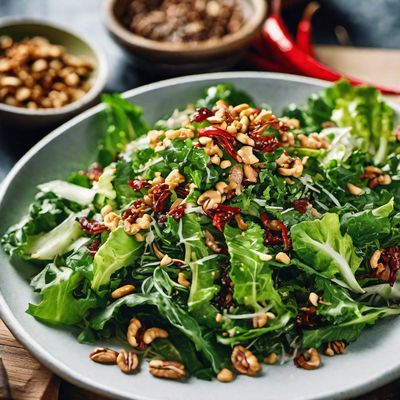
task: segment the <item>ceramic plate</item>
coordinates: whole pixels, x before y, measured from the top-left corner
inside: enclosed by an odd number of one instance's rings
[[[211,382],[192,379],[185,383],[155,379],[146,371],[130,376],[122,374],[117,368],[98,365],[89,360],[88,355],[93,346],[79,344],[71,332],[44,325],[25,313],[28,303],[37,301],[26,279],[34,272],[34,266],[21,262],[11,264],[5,254],[0,249],[0,302],[1,316],[14,334],[39,360],[56,373],[70,382],[113,398],[147,400],[193,400],[216,399],[242,400],[246,398],[254,400],[265,400],[340,399],[367,392],[400,376],[400,318],[384,321],[365,331],[357,342],[349,346],[345,355],[332,358],[323,357],[323,367],[314,371],[307,371],[295,368],[291,362],[281,366],[265,366],[262,376],[255,378],[240,376],[231,384],[222,384],[215,380]],[[71,170],[85,168],[94,157],[97,140],[105,130],[104,122],[99,116],[102,106],[97,106],[66,123],[45,138],[27,153],[17,164],[3,183],[0,195],[0,235],[11,224],[16,223],[26,211],[33,197],[37,184],[53,179],[66,177]],[[144,108],[146,120],[152,122],[198,97],[203,88],[221,82],[229,82],[249,92],[257,102],[267,102],[278,115],[281,109],[290,102],[304,103],[308,96],[326,86],[325,82],[299,77],[278,74],[239,72],[235,73],[210,74],[180,78],[149,85],[125,93],[125,97]],[[143,370],[147,369],[143,363]]]

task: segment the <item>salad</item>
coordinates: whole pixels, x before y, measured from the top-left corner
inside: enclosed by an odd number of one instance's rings
[[[321,366],[324,357],[339,354],[365,330],[382,318],[400,315],[400,210],[396,200],[400,195],[400,155],[395,113],[374,88],[365,86],[352,87],[347,81],[339,81],[331,87],[310,97],[304,106],[289,105],[278,118],[267,105],[256,104],[249,95],[228,84],[222,84],[206,89],[203,96],[150,126],[144,120],[140,108],[116,95],[104,95],[106,130],[98,144],[95,161],[85,170],[73,172],[65,179],[42,183],[26,217],[6,232],[1,241],[4,251],[12,257],[24,258],[37,265],[38,273],[30,282],[38,297],[37,304],[29,304],[27,312],[43,323],[71,327],[80,342],[119,340],[124,350],[99,347],[89,357],[95,362],[116,364],[126,374],[135,371],[143,359],[147,360],[150,373],[159,378],[179,379],[190,376],[210,380],[214,377],[223,382],[233,381],[235,374],[256,375],[265,364],[293,361],[298,368],[313,369]]]

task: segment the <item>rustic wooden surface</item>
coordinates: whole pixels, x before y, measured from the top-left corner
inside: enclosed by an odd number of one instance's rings
[[[58,400],[60,379],[31,356],[27,350],[15,339],[0,319],[0,354],[3,360],[4,365],[8,375],[13,400]]]

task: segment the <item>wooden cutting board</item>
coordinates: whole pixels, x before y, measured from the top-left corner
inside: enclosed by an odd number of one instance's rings
[[[14,338],[4,323],[0,319],[0,354],[3,360],[4,365],[8,375],[12,396],[13,400],[57,400],[58,398],[60,379],[34,359],[26,349]]]

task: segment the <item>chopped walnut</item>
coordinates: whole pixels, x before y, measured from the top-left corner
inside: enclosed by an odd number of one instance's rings
[[[318,352],[315,348],[311,348],[309,349],[303,353],[299,354],[294,360],[295,365],[299,368],[302,368],[307,370],[311,370],[319,368],[321,361],[320,356]]]
[[[151,148],[155,149],[159,143],[161,138],[164,134],[165,132],[162,130],[149,130],[147,134],[149,140],[149,144]]]
[[[216,206],[222,202],[222,198],[221,193],[215,190],[209,190],[200,195],[197,201],[199,205],[203,206],[203,209],[207,210],[215,208]]]
[[[329,146],[329,142],[326,138],[320,137],[317,133],[313,133],[308,136],[304,135],[305,134],[300,134],[297,136],[300,141],[302,147],[312,149],[327,149]]]
[[[169,185],[171,189],[174,189],[186,180],[184,176],[180,174],[179,170],[175,169],[173,169],[165,179],[165,183]]]

